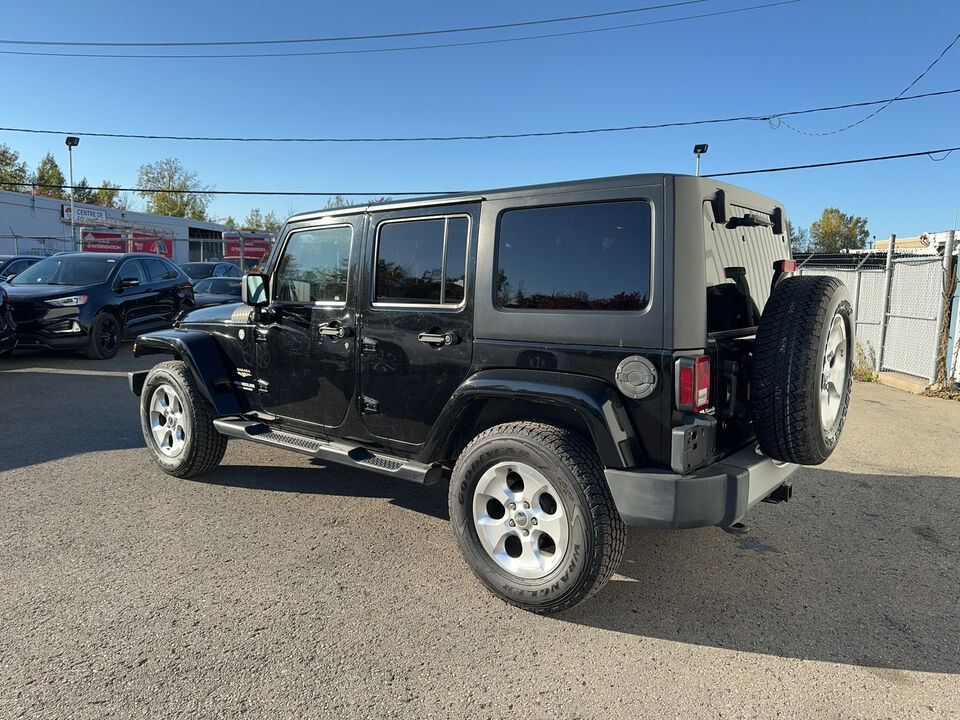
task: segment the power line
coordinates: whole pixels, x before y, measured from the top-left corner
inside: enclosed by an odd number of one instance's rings
[[[903,95],[911,89],[935,66],[960,39],[960,32],[954,38],[927,67],[927,68],[893,98],[874,111],[857,121],[837,129],[831,131],[813,132],[804,131],[794,127],[788,123],[781,120],[782,124],[796,133],[808,136],[824,136],[838,134],[857,126],[871,119],[887,108],[894,102],[902,98]]]
[[[204,189],[198,190],[178,190],[158,188],[143,189],[134,187],[112,188],[119,192],[147,193],[154,194],[164,193],[179,194],[234,195],[286,196],[372,196],[379,197],[390,196],[394,197],[409,196],[447,195],[461,194],[472,191],[457,190],[405,192],[387,191],[363,192],[328,191],[264,191]],[[817,163],[715,173],[705,176],[714,178],[730,176],[780,172],[857,164],[925,156],[941,153],[948,154],[960,150],[960,146],[897,154]],[[24,182],[0,182],[0,187],[7,186],[45,188],[54,188],[62,190],[81,189],[82,186],[43,184]]]
[[[531,40],[576,36],[640,27],[659,25],[734,14],[803,2],[805,0],[782,0],[773,2],[734,9],[666,19],[583,30],[542,34],[498,39],[451,43],[346,50],[310,51],[283,53],[182,54],[118,54],[49,52],[0,50],[0,55],[11,55],[111,59],[206,59],[319,56],[385,53],[513,43]]]
[[[77,135],[83,137],[95,137],[128,139],[186,141],[271,143],[375,143],[398,142],[428,142],[486,140],[581,135],[729,123],[744,121],[763,121],[780,120],[785,117],[824,112],[950,95],[960,93],[960,88],[913,95],[774,113],[722,118],[582,129],[513,133],[474,135],[401,137],[261,137],[197,136],[159,135],[20,128],[0,127],[0,132],[53,135]]]
[[[838,166],[916,157],[938,153],[944,153],[949,154],[960,149],[960,147],[954,147],[934,150],[864,158],[790,166],[709,174],[709,177],[723,177],[728,176],[778,172]]]
[[[0,39],[0,45],[22,45],[76,47],[200,47],[304,44],[384,39],[439,35],[503,29],[583,20],[640,13],[655,10],[702,3],[709,0],[684,0],[680,1],[623,10],[520,22],[505,23],[456,28],[377,34],[321,37],[315,38],[235,41],[156,42],[95,42],[18,40]]]

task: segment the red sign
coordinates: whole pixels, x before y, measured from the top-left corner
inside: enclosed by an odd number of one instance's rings
[[[121,253],[126,252],[126,241],[122,233],[100,232],[88,232],[83,234],[82,239],[82,250],[86,252],[117,253]]]
[[[263,260],[269,254],[271,247],[271,241],[261,236],[254,238],[244,236],[242,244],[238,235],[224,235],[224,258],[241,258],[241,245],[243,254],[246,259],[252,259]]]
[[[155,236],[138,233],[131,233],[131,252],[141,252],[161,255],[172,259],[173,255],[173,247],[172,241],[160,239]]]

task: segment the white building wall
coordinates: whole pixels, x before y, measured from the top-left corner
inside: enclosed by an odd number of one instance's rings
[[[69,218],[69,201],[0,189],[0,254],[47,254],[74,249]],[[175,263],[189,261],[189,227],[221,232],[227,228],[221,224],[109,208],[81,203],[75,203],[76,210],[87,209],[96,217],[81,220],[79,211],[76,226],[79,240],[81,228],[94,231],[110,231],[135,232],[155,235],[173,242]]]

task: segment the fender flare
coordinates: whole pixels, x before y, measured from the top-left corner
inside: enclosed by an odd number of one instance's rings
[[[243,411],[216,340],[205,332],[174,329],[155,332],[138,336],[134,348],[135,356],[154,354],[170,354],[186,364],[204,396],[216,410],[218,416],[241,414]],[[130,374],[130,386],[135,395],[139,395],[148,371],[142,371]]]
[[[472,404],[492,399],[517,400],[563,408],[576,414],[587,429],[604,466],[615,468],[633,467],[642,463],[642,452],[628,415],[617,392],[607,383],[597,378],[560,372],[514,369],[483,370],[468,377],[451,396],[419,454],[419,458],[437,457],[457,429],[458,421],[467,415]]]

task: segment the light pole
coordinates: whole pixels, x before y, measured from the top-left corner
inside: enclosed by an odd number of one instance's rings
[[[73,245],[73,250],[77,251],[77,241],[75,227],[74,192],[73,170],[72,163],[72,151],[79,143],[80,139],[75,136],[68,136],[65,141],[66,146],[68,147],[69,161],[70,189],[71,230]]]
[[[706,153],[708,149],[708,144],[696,144],[693,151],[696,156],[696,176],[700,176],[700,156]]]

